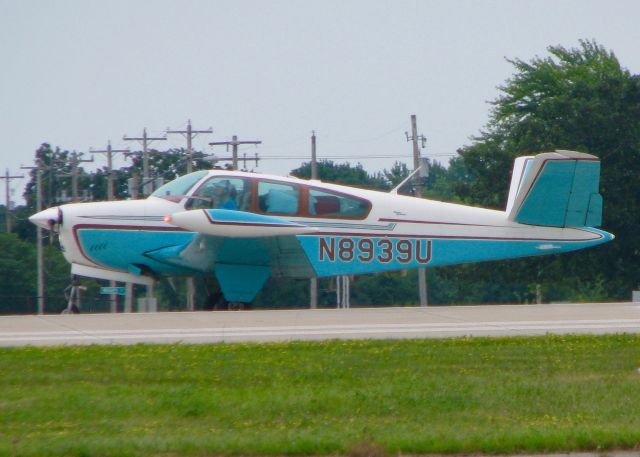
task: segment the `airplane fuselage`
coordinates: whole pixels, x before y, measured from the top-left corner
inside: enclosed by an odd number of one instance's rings
[[[62,217],[59,234],[65,257],[72,264],[139,275],[174,276],[204,274],[214,274],[218,265],[241,265],[252,264],[267,267],[271,276],[309,277],[367,273],[421,267],[427,267],[565,252],[600,244],[613,238],[610,234],[593,228],[547,227],[521,224],[507,220],[505,212],[459,205],[324,183],[248,173],[215,170],[201,174],[184,195],[157,193],[144,200],[67,204],[59,207]],[[246,199],[245,207],[227,208],[203,201],[196,195],[211,179],[243,186],[242,195],[236,195],[235,200]]]

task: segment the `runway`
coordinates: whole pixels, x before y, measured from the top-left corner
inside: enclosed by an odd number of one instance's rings
[[[32,346],[106,344],[258,342],[309,340],[385,338],[440,338],[470,336],[517,336],[551,334],[581,334],[640,333],[640,303],[501,305],[392,308],[367,308],[332,310],[235,311],[223,312],[166,312],[156,313],[14,316],[0,317],[0,346]]]

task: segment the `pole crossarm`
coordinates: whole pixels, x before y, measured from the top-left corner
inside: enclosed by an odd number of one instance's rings
[[[167,140],[166,135],[162,137],[149,137],[147,133],[147,129],[144,127],[142,137],[129,137],[125,135],[123,136],[123,140],[128,141],[138,141],[142,144],[143,150],[142,152],[130,152],[125,155],[142,155],[143,159],[143,180],[145,183],[150,181],[149,162],[149,155],[150,151],[148,149],[149,144],[154,141],[163,141]],[[145,196],[150,192],[147,192],[148,188],[146,184],[142,187],[142,191]]]
[[[87,163],[94,162],[94,157],[91,157],[91,159],[82,159],[78,157],[78,153],[74,150],[71,155],[71,161],[72,171],[71,175],[72,179],[72,202],[76,203],[79,199],[78,184],[79,186],[79,163]]]
[[[24,175],[9,175],[9,172],[7,168],[6,172],[7,173],[3,176],[0,175],[0,179],[7,179],[7,180],[24,178]]]
[[[107,156],[108,166],[108,185],[107,196],[108,200],[114,200],[113,177],[113,154],[118,153],[128,153],[131,151],[128,149],[113,149],[109,139],[107,148],[104,150],[94,150],[92,147],[89,152],[93,154],[98,153],[102,153]]]
[[[213,146],[214,145],[228,145],[226,146],[233,145],[253,144],[257,145],[262,143],[262,141],[257,140],[255,141],[233,141],[213,142],[209,142],[208,144]]]
[[[209,129],[203,130],[194,130],[192,127],[191,122],[192,121],[188,120],[187,130],[172,130],[168,127],[166,131],[167,134],[182,134],[186,138],[187,142],[187,154],[188,158],[187,167],[187,173],[191,173],[193,165],[193,159],[192,140],[199,134],[209,133],[209,134],[214,132],[211,126]]]
[[[230,141],[216,141],[207,143],[211,146],[218,146],[222,145],[226,146],[226,150],[228,151],[230,145],[232,148],[232,158],[217,158],[217,160],[221,160],[225,161],[232,160],[232,167],[234,170],[238,170],[238,146],[250,144],[251,145],[258,145],[263,142],[259,140],[238,140],[237,135],[234,135]],[[256,160],[256,167],[259,159],[257,154],[252,158],[247,158],[245,153],[244,159],[240,159],[244,161],[244,168],[246,168],[247,160]]]
[[[106,154],[119,153],[131,153],[130,149],[113,149],[111,146],[110,140],[108,143],[107,149],[103,150],[97,150],[92,148],[90,149],[90,153],[102,153]]]
[[[12,228],[11,223],[11,210],[10,187],[10,181],[14,179],[19,179],[24,178],[24,175],[10,175],[9,171],[10,170],[6,169],[5,175],[0,177],[0,179],[5,179],[5,202],[6,224],[6,229],[7,233],[11,233]]]

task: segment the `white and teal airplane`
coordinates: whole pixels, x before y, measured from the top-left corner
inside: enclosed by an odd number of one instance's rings
[[[506,209],[501,211],[435,201],[326,183],[320,181],[223,170],[199,171],[181,177],[161,187],[145,200],[67,204],[37,213],[29,219],[42,227],[58,231],[60,243],[74,275],[148,285],[161,276],[216,276],[226,300],[233,302],[251,302],[270,276],[303,278],[358,274],[561,253],[594,246],[612,240],[614,235],[594,228],[601,224],[602,198],[598,192],[600,164],[596,156],[570,151],[557,151],[516,159]]]

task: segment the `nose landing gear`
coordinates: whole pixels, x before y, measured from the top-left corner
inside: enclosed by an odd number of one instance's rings
[[[81,305],[81,292],[87,289],[80,284],[80,280],[78,276],[72,274],[71,279],[71,283],[65,290],[65,298],[69,301],[66,309],[62,310],[61,314],[79,314]]]

